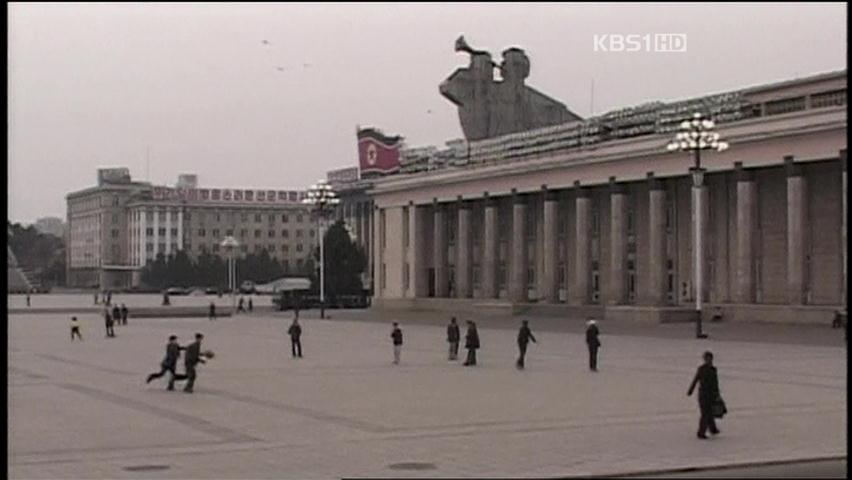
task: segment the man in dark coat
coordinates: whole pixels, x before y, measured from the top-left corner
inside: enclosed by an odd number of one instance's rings
[[[590,370],[596,372],[597,370],[597,354],[601,344],[598,338],[599,334],[598,328],[594,319],[590,319],[587,321],[586,340],[589,352],[589,364]]]
[[[719,390],[717,373],[716,368],[712,365],[713,355],[711,351],[707,351],[703,354],[704,364],[699,367],[693,380],[688,389],[687,395],[690,397],[697,383],[699,386],[698,396],[700,412],[699,428],[696,436],[701,439],[707,439],[706,432],[708,428],[711,434],[716,435],[720,432],[716,425],[712,409],[712,405],[719,397]]]
[[[452,317],[450,323],[447,327],[447,340],[449,344],[449,355],[448,359],[452,361],[457,359],[459,343],[460,341],[460,330],[455,317]]]
[[[536,340],[528,326],[528,321],[523,319],[522,325],[519,331],[517,339],[520,354],[516,363],[517,369],[523,369],[525,365],[525,356],[528,344],[531,339],[536,344]]]
[[[114,320],[111,314],[109,309],[105,307],[104,310],[104,314],[106,333],[106,337],[115,337],[114,330]]]
[[[466,348],[468,352],[467,358],[463,365],[468,366],[476,365],[476,350],[480,348],[480,342],[475,323],[467,320],[468,328],[466,335]]]
[[[242,297],[240,297],[238,301],[237,310],[237,312],[245,312],[244,303],[244,298]]]
[[[125,304],[121,303],[121,317],[122,325],[127,325],[127,318],[128,320],[129,311]]]
[[[114,305],[112,309],[112,317],[115,323],[121,324],[121,310],[119,306],[118,305]]]
[[[288,334],[290,335],[291,339],[291,345],[292,355],[295,359],[298,355],[298,358],[302,358],[302,350],[301,345],[300,338],[302,331],[301,327],[298,322],[298,318],[294,318],[292,323],[288,330]]]
[[[185,353],[184,355],[186,374],[177,376],[176,380],[187,380],[187,384],[185,385],[184,392],[188,393],[192,393],[196,376],[196,365],[199,363],[206,363],[206,362],[201,353],[201,342],[203,338],[203,334],[199,333],[195,333],[195,342],[194,342],[185,347]]]
[[[248,311],[251,312],[253,311],[253,301],[252,297],[249,297],[248,302]]]
[[[211,301],[209,308],[208,319],[211,320],[215,320],[216,318],[216,310],[215,303]]]
[[[393,342],[394,354],[394,364],[399,364],[403,342],[403,335],[401,330],[399,327],[397,322],[393,322],[393,328],[391,336]]]
[[[166,346],[166,354],[161,363],[161,370],[155,373],[151,373],[146,380],[146,384],[157,378],[161,377],[167,372],[171,373],[170,374],[167,390],[174,390],[174,382],[178,376],[176,372],[177,361],[178,361],[180,355],[180,351],[186,349],[180,346],[177,341],[177,336],[171,335]]]

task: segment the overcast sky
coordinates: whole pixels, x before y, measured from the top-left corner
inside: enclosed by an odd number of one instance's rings
[[[370,5],[223,4],[14,4],[9,6],[9,219],[30,222],[41,216],[66,216],[65,193],[95,185],[98,167],[127,166],[135,179],[146,180],[146,152],[151,152],[147,180],[173,185],[179,173],[196,173],[204,186],[246,188],[302,188],[325,176],[326,170],[357,165],[356,125],[379,127],[389,134],[402,134],[410,146],[436,144],[462,136],[455,106],[438,94],[438,84],[456,68],[467,64],[468,56],[453,51],[454,41],[462,32],[473,47],[490,51],[498,63],[502,50],[513,45],[525,49],[532,63],[528,84],[559,100],[584,118],[592,113],[591,84],[594,78],[594,113],[650,101],[679,99],[846,68],[846,6],[842,4],[562,5],[556,4]],[[687,53],[619,53],[594,51],[594,34],[647,34],[686,33]]]

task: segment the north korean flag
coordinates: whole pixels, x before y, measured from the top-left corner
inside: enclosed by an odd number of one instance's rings
[[[373,128],[357,129],[358,146],[359,150],[359,162],[361,174],[370,173],[388,174],[398,171],[400,167],[400,150],[402,143],[402,136],[390,137]]]

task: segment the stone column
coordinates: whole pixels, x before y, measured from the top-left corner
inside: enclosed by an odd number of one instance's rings
[[[557,280],[557,273],[559,260],[558,251],[558,229],[559,225],[558,210],[558,196],[556,191],[544,189],[543,223],[543,297],[547,303],[558,303],[559,298],[558,293],[559,283]]]
[[[171,227],[172,209],[167,207],[166,210],[166,224],[165,247],[165,253],[167,257],[172,253],[171,248]]]
[[[411,286],[410,290],[414,297],[422,298],[428,296],[428,267],[425,263],[426,252],[424,251],[427,232],[425,225],[425,217],[429,212],[427,207],[410,204],[409,211],[411,222],[409,231],[411,236],[411,241],[409,249],[409,259],[411,280]]]
[[[434,239],[433,243],[434,249],[433,257],[435,277],[435,297],[447,297],[449,293],[447,255],[447,233],[445,221],[445,211],[444,206],[438,203],[436,199],[433,203],[434,221]]]
[[[182,206],[178,208],[177,243],[177,247],[178,251],[183,251],[183,225],[184,221],[183,214],[183,208]]]
[[[458,298],[470,298],[472,295],[472,273],[471,224],[470,220],[471,214],[471,207],[469,203],[463,201],[460,196],[459,200],[458,219],[457,242],[457,255],[456,266],[457,286],[456,293]]]
[[[736,303],[753,303],[755,300],[753,244],[755,215],[756,195],[754,182],[750,172],[744,170],[740,164],[737,168],[737,204],[736,208],[737,222],[736,232],[737,240],[735,293],[734,298]]]
[[[526,207],[525,198],[513,190],[513,220],[512,227],[513,231],[512,244],[512,250],[511,273],[509,285],[509,297],[512,302],[523,302],[527,301],[528,284],[527,272],[528,268],[527,262]]]
[[[153,259],[157,259],[156,258],[159,252],[159,213],[160,213],[158,208],[154,208],[153,211],[154,216],[153,225]]]
[[[575,181],[576,232],[575,246],[576,250],[575,261],[575,280],[573,288],[569,288],[572,304],[583,305],[589,303],[589,291],[591,271],[591,231],[591,200],[587,191],[580,187],[579,183]]]
[[[498,209],[497,202],[486,193],[485,198],[484,222],[482,274],[482,296],[485,298],[497,298],[498,294],[497,283],[497,262],[499,245],[497,227]]]
[[[707,252],[712,244],[709,238],[709,198],[705,172],[705,179],[700,189],[695,188],[693,184],[691,188],[691,213],[690,232],[691,243],[693,250],[693,257],[691,261],[692,268],[693,292],[693,297],[698,298],[698,291],[699,285],[696,281],[695,272],[700,269],[701,273],[700,285],[702,302],[706,301],[709,288],[708,275],[709,271],[707,257]],[[696,208],[697,204],[701,207],[699,219],[701,224],[700,228],[701,234],[700,242],[696,237],[695,218],[697,214]],[[700,267],[697,262],[700,253]]]
[[[649,271],[648,286],[649,303],[653,305],[664,305],[666,301],[666,267],[667,263],[666,240],[666,192],[662,183],[649,174],[649,226],[648,243],[649,247],[648,256]]]
[[[608,304],[622,304],[626,302],[626,291],[627,227],[627,193],[624,185],[616,184],[615,179],[611,177],[610,184],[610,199],[611,211],[610,215],[611,227],[610,271]]]
[[[845,310],[847,307],[847,232],[847,149],[840,150],[840,158],[842,174],[842,217],[841,222],[842,268],[842,289],[841,304]]]
[[[140,209],[139,213],[140,217],[140,221],[139,256],[140,261],[139,265],[143,267],[147,264],[147,217],[148,211],[145,209]]]
[[[800,165],[795,164],[792,155],[784,158],[787,174],[787,280],[788,302],[792,305],[799,305],[804,303],[805,285],[805,242],[806,182]]]

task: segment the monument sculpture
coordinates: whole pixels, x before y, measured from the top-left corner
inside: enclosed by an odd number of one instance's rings
[[[458,107],[460,120],[465,137],[469,142],[542,127],[582,120],[579,116],[572,112],[563,104],[526,85],[525,80],[530,74],[530,60],[523,50],[515,47],[503,51],[501,64],[495,64],[489,52],[472,49],[461,35],[455,42],[455,51],[464,51],[470,55],[470,65],[465,68],[459,68],[440,85],[440,93]],[[501,81],[494,80],[494,68],[501,71]]]

